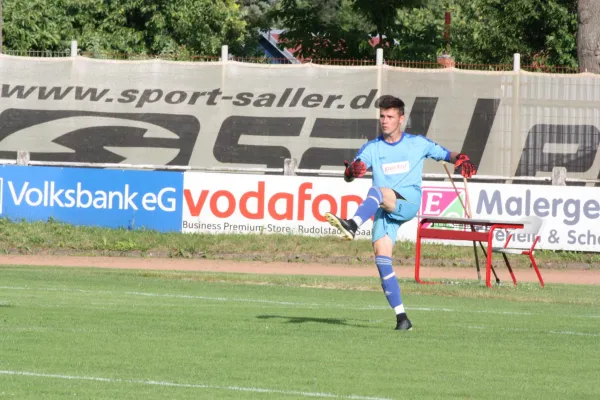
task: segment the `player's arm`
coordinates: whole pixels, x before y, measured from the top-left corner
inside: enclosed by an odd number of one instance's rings
[[[476,174],[477,170],[474,164],[472,163],[467,155],[463,153],[459,153],[451,151],[440,145],[425,138],[423,140],[429,141],[425,156],[436,160],[449,162],[455,165],[455,170],[461,168],[460,173],[465,177],[469,178]]]

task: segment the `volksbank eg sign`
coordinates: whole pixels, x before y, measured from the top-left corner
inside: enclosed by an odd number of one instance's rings
[[[146,171],[124,171],[97,169],[6,166],[0,169],[0,214],[11,219],[46,220],[51,217],[57,220],[79,225],[90,225],[116,228],[121,227],[132,229],[143,228],[164,231],[178,231],[181,225],[181,209],[183,182],[183,174],[178,172]]]
[[[176,189],[172,187],[163,188],[157,193],[150,192],[140,196],[138,192],[132,191],[129,184],[125,184],[123,188],[111,191],[101,190],[92,191],[85,189],[82,182],[77,182],[75,189],[58,188],[55,181],[44,181],[43,188],[31,187],[29,182],[25,182],[19,189],[9,180],[8,189],[13,203],[18,206],[25,204],[32,207],[42,206],[46,207],[83,208],[130,210],[136,210],[143,209],[149,211],[159,210],[171,212],[176,210],[176,199],[172,196],[176,193]]]

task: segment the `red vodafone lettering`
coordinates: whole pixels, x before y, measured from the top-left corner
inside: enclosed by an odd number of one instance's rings
[[[298,195],[298,220],[305,220],[304,216],[305,208],[304,203],[311,198],[311,195],[306,193],[307,188],[308,189],[312,189],[312,183],[306,182],[305,182],[300,185]]]
[[[268,212],[271,217],[276,220],[293,220],[294,216],[294,198],[293,194],[289,193],[280,192],[273,195],[269,201],[268,206]],[[276,208],[277,202],[281,200],[285,200],[285,208],[283,213],[279,213]]]
[[[191,215],[191,216],[198,217],[203,207],[209,192],[208,190],[202,190],[200,196],[198,197],[198,201],[195,202],[189,189],[184,189],[184,197]]]
[[[222,218],[227,218],[231,216],[235,211],[236,206],[236,202],[235,198],[231,192],[224,190],[220,190],[216,192],[211,196],[210,205],[210,209],[213,214],[217,217]],[[228,206],[226,210],[222,212],[217,207],[217,203],[220,197],[225,197],[228,201]]]
[[[326,218],[324,216],[324,211],[321,215],[320,208],[320,203],[324,201],[328,201],[329,205],[328,211],[333,214],[337,214],[337,203],[335,199],[331,195],[327,194],[321,194],[314,199],[312,207],[312,212],[314,217],[321,222],[325,222]]]
[[[245,191],[239,196],[228,190],[218,190],[213,193],[209,190],[201,190],[199,196],[193,197],[191,189],[184,189],[184,195],[185,201],[191,216],[196,217],[201,215],[208,200],[208,208],[211,214],[218,218],[229,218],[238,210],[243,217],[248,219],[257,220],[268,218],[279,221],[284,220],[293,221],[291,220],[305,221],[307,209],[313,219],[323,222],[327,221],[323,216],[327,211],[336,214],[340,210],[342,218],[348,218],[349,210],[351,204],[359,205],[362,201],[362,197],[355,195],[342,196],[340,201],[330,194],[322,193],[313,198],[311,191],[314,185],[310,182],[303,182],[298,186],[297,193],[277,192],[267,196],[267,181],[257,181],[257,190]]]
[[[264,208],[265,186],[265,181],[258,181],[258,191],[254,192],[247,192],[242,195],[240,201],[239,206],[241,214],[245,217],[249,219],[264,219]],[[253,213],[249,211],[247,203],[250,198],[256,198],[257,202],[257,211]]]

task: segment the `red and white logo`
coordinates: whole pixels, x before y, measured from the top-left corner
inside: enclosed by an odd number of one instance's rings
[[[466,213],[463,207],[465,195],[465,190],[461,188],[454,189],[453,187],[444,187],[428,186],[422,188],[422,200],[421,204],[420,215],[427,216],[457,218],[462,218],[466,217]],[[460,200],[457,194],[457,190],[460,196]],[[461,205],[461,198],[463,202]]]
[[[409,161],[403,161],[401,162],[382,164],[382,168],[385,175],[392,175],[404,173],[408,172],[410,168],[409,169],[410,165]]]

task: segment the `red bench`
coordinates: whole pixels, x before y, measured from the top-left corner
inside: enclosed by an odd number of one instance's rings
[[[535,248],[540,238],[539,233],[543,222],[540,218],[534,217],[518,220],[499,220],[441,217],[417,216],[418,222],[416,245],[415,280],[419,283],[437,283],[421,280],[420,275],[421,239],[433,239],[453,241],[466,241],[479,242],[486,256],[486,286],[491,288],[492,253],[501,253],[515,286],[517,285],[517,281],[506,254],[514,254],[527,255],[536,273],[541,286],[544,287],[544,282],[534,257]],[[510,232],[503,247],[493,247],[494,232],[499,229],[507,230]],[[515,234],[527,234],[531,242],[523,245],[521,241],[512,240]],[[475,253],[478,271],[479,269],[477,254]]]

